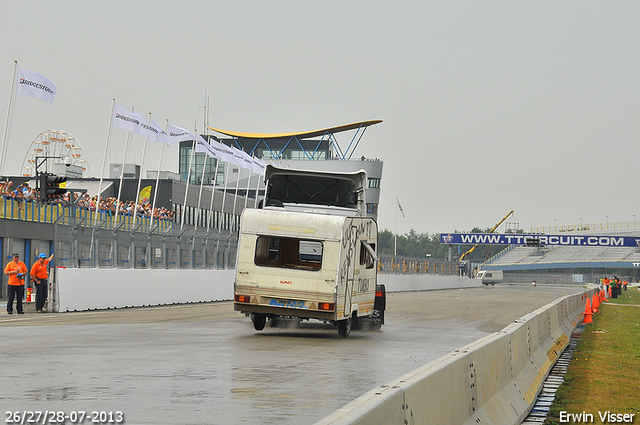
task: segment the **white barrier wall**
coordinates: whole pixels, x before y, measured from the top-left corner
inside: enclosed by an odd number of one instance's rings
[[[142,306],[232,300],[235,270],[134,269],[57,268],[54,294],[48,298],[55,300],[51,310],[60,312]],[[459,288],[481,286],[481,280],[455,276],[421,275],[380,275],[378,281],[386,285],[387,291],[393,292]]]
[[[474,287],[478,287],[482,286],[481,279],[472,279],[455,275],[425,275],[415,274],[411,275],[395,274],[382,274],[378,276],[378,283],[386,285],[386,291],[393,292],[417,291],[443,289],[454,289]]]
[[[55,286],[57,290],[53,298],[59,312],[70,311],[173,304],[212,301],[229,300],[233,299],[233,290],[234,270],[126,269],[58,268]]]
[[[586,300],[584,293],[562,298],[518,320],[501,331],[490,335],[422,367],[390,383],[369,392],[320,421],[315,425],[330,425],[359,424],[363,425],[414,424],[444,424],[457,425],[498,424],[509,425],[520,424],[530,410],[541,387],[551,368],[568,343],[572,332],[582,318]],[[591,297],[595,291],[591,289],[585,292]]]

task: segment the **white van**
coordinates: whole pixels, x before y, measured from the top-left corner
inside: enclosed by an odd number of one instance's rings
[[[487,285],[490,284],[495,285],[493,284],[502,282],[503,278],[503,271],[499,270],[480,270],[477,275],[477,279],[481,279],[483,284]]]

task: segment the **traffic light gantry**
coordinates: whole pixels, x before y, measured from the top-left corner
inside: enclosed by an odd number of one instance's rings
[[[39,175],[39,199],[44,202],[49,202],[57,200],[63,197],[66,192],[66,188],[60,186],[61,184],[66,183],[68,177],[59,176],[51,174],[43,173]]]

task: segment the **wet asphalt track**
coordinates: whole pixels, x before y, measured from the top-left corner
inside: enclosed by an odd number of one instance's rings
[[[336,328],[316,322],[304,322],[301,326],[268,328],[261,332],[254,331],[249,318],[234,312],[230,302],[56,314],[0,315],[0,352],[2,357],[0,403],[4,424],[10,411],[113,412],[123,412],[125,424],[311,424],[370,390],[505,326],[514,320],[562,296],[578,292],[583,288],[576,286],[557,286],[497,285],[485,288],[388,294],[386,324],[381,331],[353,331],[347,339],[338,337]]]

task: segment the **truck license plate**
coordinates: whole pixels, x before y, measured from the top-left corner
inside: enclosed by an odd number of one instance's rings
[[[307,309],[307,307],[305,301],[301,300],[296,300],[276,299],[275,298],[271,300],[269,305],[273,306],[289,308],[303,309]]]

